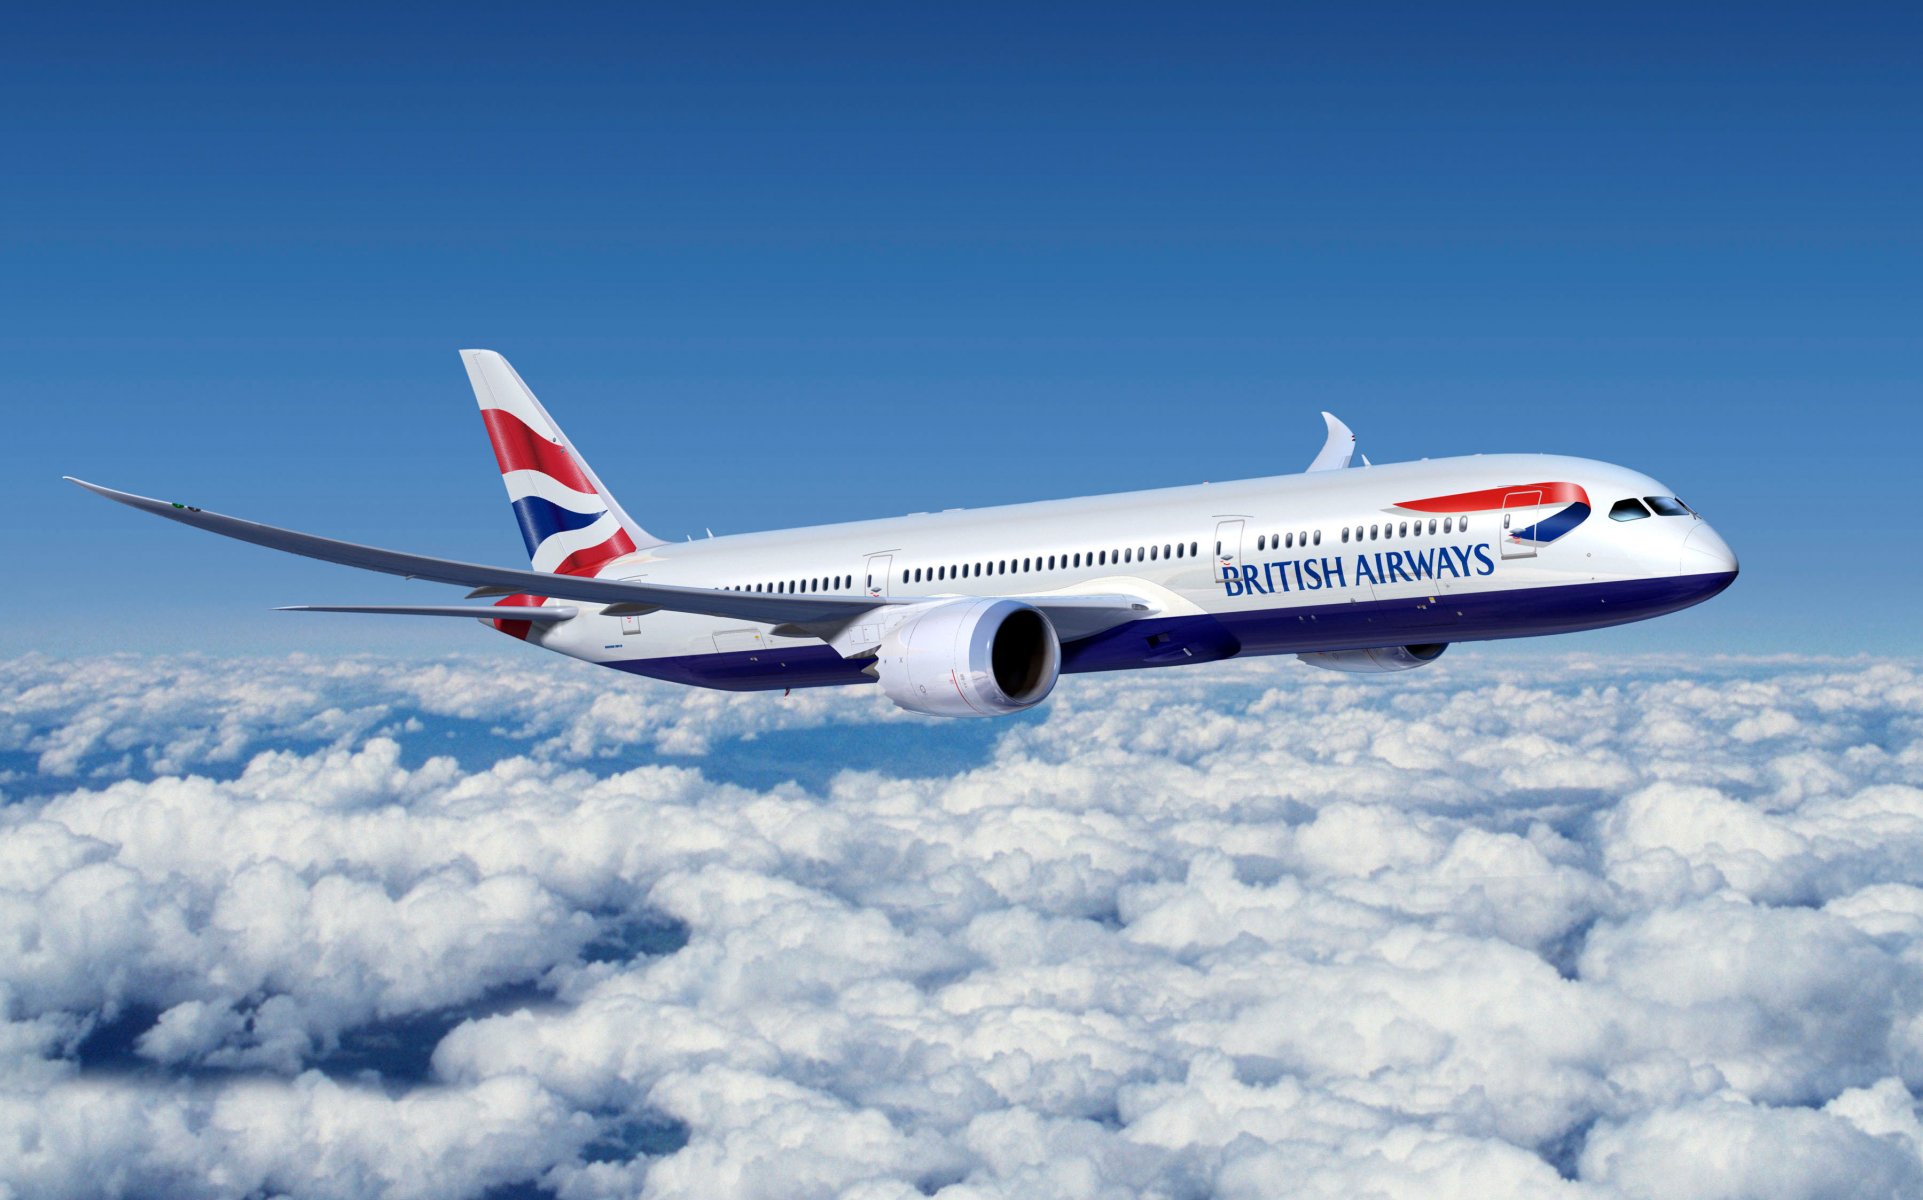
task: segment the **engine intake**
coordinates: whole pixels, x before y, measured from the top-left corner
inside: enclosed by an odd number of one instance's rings
[[[1449,645],[1445,643],[1437,643],[1305,653],[1296,656],[1303,662],[1323,669],[1355,673],[1382,673],[1407,670],[1425,665],[1440,657]]]
[[[1059,675],[1061,656],[1059,639],[1049,620],[1034,607],[1007,599],[977,598],[940,601],[909,615],[886,636],[878,650],[875,672],[885,694],[897,705],[912,712],[949,717],[1002,716],[1028,709],[1048,697]]]

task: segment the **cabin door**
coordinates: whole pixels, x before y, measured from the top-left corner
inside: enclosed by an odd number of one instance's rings
[[[1238,519],[1220,521],[1217,526],[1214,547],[1218,580],[1242,578],[1242,543],[1245,521]]]
[[[1533,530],[1542,514],[1543,491],[1537,489],[1507,493],[1504,498],[1501,514],[1501,556],[1505,559],[1535,557],[1537,552],[1536,541],[1518,538],[1518,534]]]
[[[875,554],[867,557],[864,582],[864,593],[871,598],[886,598],[889,594],[889,577],[891,572],[892,554]]]

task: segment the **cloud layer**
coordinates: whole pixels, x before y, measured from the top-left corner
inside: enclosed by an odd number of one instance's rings
[[[22,658],[0,665],[6,779],[0,850],[0,1193],[465,1197],[527,1184],[561,1196],[1347,1196],[1795,1197],[1923,1195],[1923,670],[1896,662],[1598,660],[1489,652],[1397,677],[1356,680],[1277,661],[1067,682],[1038,717],[991,727],[918,721],[857,690],[755,697],[686,692],[548,664]]]

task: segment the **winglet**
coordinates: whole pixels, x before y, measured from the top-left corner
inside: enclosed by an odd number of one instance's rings
[[[1349,466],[1356,447],[1356,437],[1349,427],[1331,413],[1325,411],[1321,414],[1327,424],[1327,438],[1319,453],[1306,469],[1306,473],[1343,469]]]

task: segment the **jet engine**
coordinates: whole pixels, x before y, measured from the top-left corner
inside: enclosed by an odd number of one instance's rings
[[[1303,662],[1323,669],[1355,673],[1382,673],[1407,670],[1425,665],[1440,657],[1447,648],[1446,642],[1322,652],[1303,653],[1296,656]]]
[[[881,642],[873,669],[886,696],[908,711],[947,717],[1002,716],[1028,709],[1048,697],[1059,675],[1061,656],[1059,639],[1049,620],[1034,607],[1007,599],[975,598],[940,601],[907,616]]]

